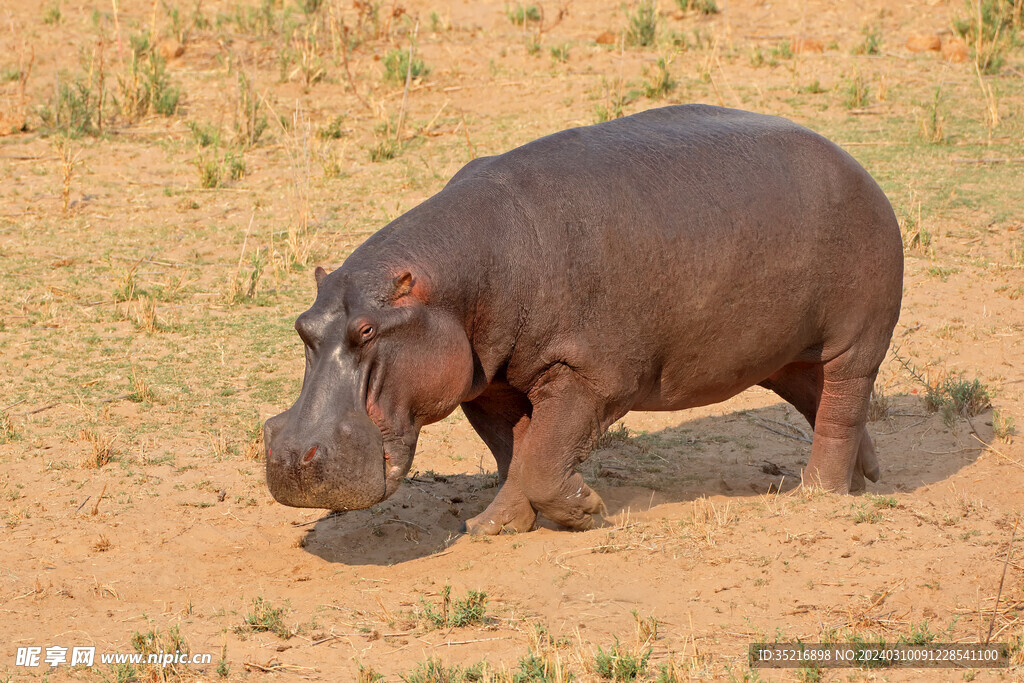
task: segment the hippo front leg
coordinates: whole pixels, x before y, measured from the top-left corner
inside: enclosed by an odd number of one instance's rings
[[[465,530],[474,535],[494,535],[504,532],[523,532],[533,530],[536,520],[536,512],[519,488],[507,485],[515,444],[521,442],[529,426],[531,407],[525,396],[506,387],[498,387],[473,401],[461,404],[463,411],[474,429],[488,447],[495,459],[498,471],[499,490],[497,496],[483,513],[466,521]]]
[[[483,394],[472,401],[461,403],[463,412],[476,432],[488,447],[496,461],[500,485],[506,481],[513,454],[514,443],[522,439],[529,424],[532,407],[526,395],[513,389],[505,384],[491,384]]]
[[[586,400],[587,390],[570,379],[549,382],[534,398],[532,413],[528,425],[514,437],[512,457],[507,476],[496,497],[484,512],[466,522],[467,531],[472,534],[492,535],[507,531],[530,531],[534,526],[538,512],[554,522],[572,529],[583,530],[594,527],[593,514],[604,512],[605,508],[600,496],[589,488],[575,468],[588,457],[601,429],[595,404]]]

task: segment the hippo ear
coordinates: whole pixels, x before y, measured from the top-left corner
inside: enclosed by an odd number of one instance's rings
[[[323,267],[317,266],[314,272],[314,275],[317,286],[319,288],[323,279],[328,273]]]
[[[414,277],[410,271],[403,271],[393,279],[392,284],[393,284],[392,301],[396,302],[405,297],[411,296],[424,302],[426,298],[423,283]]]

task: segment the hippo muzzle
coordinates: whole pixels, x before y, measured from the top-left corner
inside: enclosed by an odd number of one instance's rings
[[[388,496],[385,450],[381,432],[365,413],[356,409],[338,416],[327,424],[310,423],[294,416],[294,408],[265,421],[264,442],[266,454],[266,474],[269,490],[277,501],[288,506],[348,510],[368,508]]]

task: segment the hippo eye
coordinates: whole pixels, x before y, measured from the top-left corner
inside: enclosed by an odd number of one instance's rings
[[[361,327],[360,332],[360,336],[363,342],[372,339],[376,332],[375,328],[371,325],[367,324]]]

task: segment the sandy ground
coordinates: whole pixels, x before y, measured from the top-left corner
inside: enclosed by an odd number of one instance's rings
[[[530,652],[577,681],[600,680],[594,656],[616,645],[628,655],[651,653],[644,679],[827,680],[1022,680],[1024,529],[1011,540],[1024,504],[1024,448],[1010,425],[1024,426],[1024,100],[1021,50],[1008,46],[1004,66],[991,76],[933,51],[908,51],[907,38],[932,36],[958,50],[950,26],[968,13],[958,2],[724,2],[709,16],[661,2],[654,45],[628,46],[623,38],[635,7],[581,0],[543,6],[543,20],[514,24],[504,3],[437,2],[368,3],[326,2],[309,16],[293,5],[215,2],[36,3],[8,0],[0,9],[0,348],[0,642],[0,678],[58,680],[361,680],[470,680],[452,669],[485,661],[494,680],[510,680]],[[904,307],[879,383],[882,401],[870,426],[882,465],[881,480],[860,497],[809,493],[796,487],[810,451],[797,411],[757,387],[719,405],[683,413],[630,413],[581,469],[610,507],[603,527],[580,534],[546,527],[514,537],[462,537],[461,522],[485,508],[495,493],[494,461],[460,412],[424,430],[410,478],[391,499],[368,510],[332,516],[275,504],[264,484],[259,424],[292,404],[301,381],[302,351],[291,324],[313,299],[312,265],[337,266],[366,236],[433,193],[465,162],[604,115],[681,102],[704,102],[785,115],[841,142],[874,174],[891,198],[908,236]],[[978,642],[1014,643],[1015,667],[1007,670],[751,670],[746,655],[749,642],[867,639]],[[210,665],[166,667],[17,667],[18,647],[95,646],[97,653],[136,652],[150,632],[159,648],[212,654]],[[134,35],[148,31],[181,98],[173,115],[125,113]],[[981,381],[991,405],[969,419],[928,411],[925,387],[947,377]],[[487,594],[483,620],[466,626],[430,622],[448,584],[455,602],[475,591]],[[84,111],[104,112],[88,129],[64,142],[71,109],[54,117],[62,86],[77,84]],[[385,77],[389,50],[407,51],[412,35],[429,72],[405,84]],[[651,90],[661,57],[676,85],[666,93]],[[251,147],[244,132],[262,119],[266,124]],[[203,187],[203,169],[222,176],[216,187]],[[213,131],[220,141],[204,147],[196,130]],[[232,158],[244,161],[243,177],[230,179]],[[431,659],[447,673],[422,674]],[[383,144],[398,153],[375,161]]]

